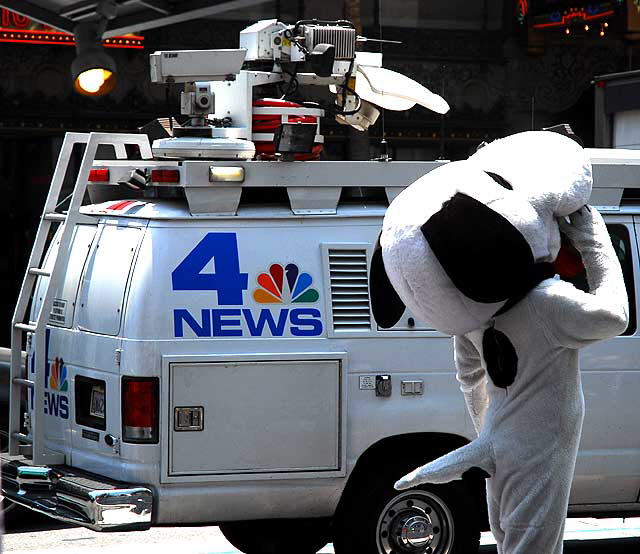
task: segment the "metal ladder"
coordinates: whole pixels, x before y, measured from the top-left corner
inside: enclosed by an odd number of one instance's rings
[[[20,455],[20,444],[32,445],[32,465],[55,464],[64,464],[64,454],[48,450],[45,446],[44,420],[45,360],[46,329],[55,294],[61,284],[63,263],[69,249],[87,187],[89,176],[99,145],[113,145],[117,159],[127,159],[126,145],[138,145],[142,159],[152,159],[152,152],[147,136],[138,134],[80,133],[67,133],[62,145],[18,299],[12,322],[9,427],[9,455]],[[66,214],[56,212],[63,183],[75,144],[85,144],[85,150]],[[62,228],[59,237],[59,247],[49,271],[41,267],[52,224],[60,224]],[[35,320],[25,322],[30,301],[34,293],[38,277],[49,277],[40,308]],[[33,409],[30,419],[30,434],[21,433],[21,391],[25,388],[33,390]],[[23,368],[21,360],[24,333],[31,333],[31,351],[34,358],[35,376],[30,380],[28,368]]]

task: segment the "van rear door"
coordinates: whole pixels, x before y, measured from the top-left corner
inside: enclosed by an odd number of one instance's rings
[[[93,247],[90,252],[82,274],[73,326],[81,340],[76,343],[66,365],[73,382],[72,462],[74,466],[118,478],[109,459],[119,456],[119,450],[107,444],[105,437],[108,433],[118,438],[121,434],[120,390],[120,368],[117,355],[122,343],[120,332],[123,324],[126,294],[138,250],[142,241],[146,224],[133,220],[113,220],[101,223],[98,227]]]
[[[65,265],[61,272],[64,277],[60,287],[55,291],[51,312],[48,318],[49,327],[46,332],[45,361],[44,367],[45,373],[44,409],[45,415],[45,436],[50,449],[69,455],[71,439],[72,399],[72,379],[65,362],[66,353],[62,351],[61,334],[71,328],[77,303],[78,285],[96,235],[97,225],[82,224],[76,226],[69,248],[69,254],[61,261]],[[48,277],[41,277],[36,287],[30,317],[32,321],[36,321],[48,283]],[[59,246],[60,230],[52,241],[51,246],[45,257],[44,269],[50,272]],[[28,363],[30,378],[35,378],[35,361],[30,351]],[[29,410],[33,410],[31,393],[29,399]]]

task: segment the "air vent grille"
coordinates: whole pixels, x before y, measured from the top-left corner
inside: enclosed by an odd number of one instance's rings
[[[305,46],[311,51],[315,46],[322,43],[334,45],[335,49],[335,60],[350,60],[355,56],[356,42],[356,30],[352,28],[337,26],[304,26],[305,42]]]
[[[337,332],[362,332],[371,330],[371,316],[368,287],[367,253],[366,249],[329,249],[328,254],[329,260],[333,329]]]

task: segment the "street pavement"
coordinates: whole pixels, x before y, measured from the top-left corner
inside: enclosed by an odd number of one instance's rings
[[[166,552],[185,554],[238,554],[237,550],[225,539],[217,526],[155,527],[148,531],[117,533],[97,533],[83,528],[63,526],[35,514],[29,514],[30,521],[21,521],[19,526],[8,529],[3,541],[4,551],[17,554],[117,554],[130,551],[136,554],[160,554]],[[631,554],[640,553],[640,518],[610,519],[572,518],[567,520],[564,554]],[[495,542],[491,533],[482,533],[480,554],[496,554]],[[320,554],[334,554],[330,543],[321,550]]]

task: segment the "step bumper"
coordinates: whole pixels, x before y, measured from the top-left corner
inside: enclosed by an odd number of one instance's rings
[[[153,493],[150,488],[114,481],[66,466],[32,466],[27,459],[21,456],[10,456],[6,454],[0,454],[2,473],[2,494],[11,501],[61,521],[86,527],[98,531],[117,531],[144,530],[150,527],[153,514]]]

